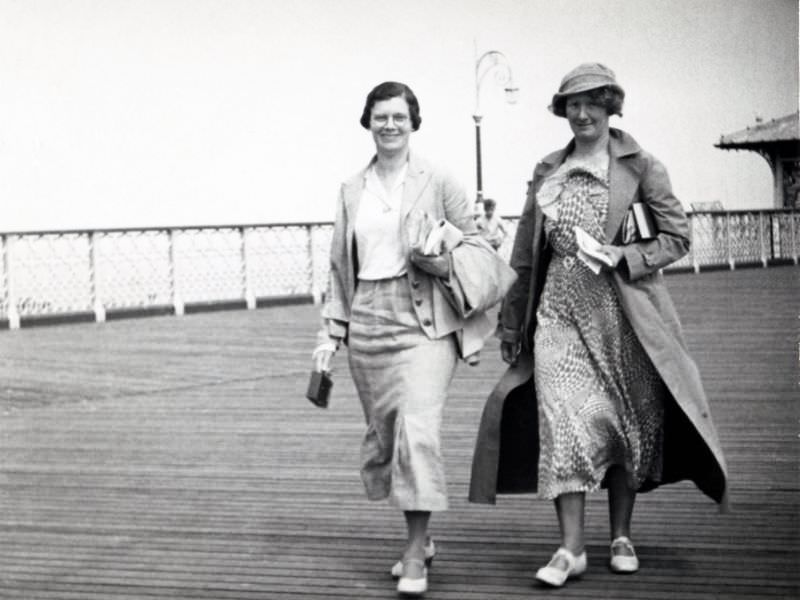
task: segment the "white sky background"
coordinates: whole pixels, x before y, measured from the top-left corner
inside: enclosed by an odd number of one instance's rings
[[[412,136],[412,149],[450,170],[475,196],[474,79],[475,51],[500,50],[509,58],[521,96],[516,106],[505,104],[501,87],[488,77],[481,88],[484,195],[497,198],[501,214],[519,214],[535,161],[570,140],[568,124],[545,110],[564,73],[583,61],[600,61],[614,69],[627,94],[624,118],[611,118],[664,162],[682,202],[720,200],[727,209],[772,207],[772,182],[767,162],[754,153],[723,151],[713,147],[720,136],[754,124],[755,116],[780,117],[798,109],[798,0],[282,0],[0,0],[0,231],[175,225],[275,223],[332,219],[339,183],[364,165],[374,152],[370,135],[358,123],[366,94],[377,82],[393,79],[409,83],[421,102],[422,128]]]

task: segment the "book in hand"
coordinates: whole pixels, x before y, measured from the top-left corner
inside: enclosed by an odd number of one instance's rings
[[[422,253],[426,255],[438,255],[444,252],[448,252],[460,244],[463,239],[463,232],[444,218],[435,223],[427,237],[423,247]]]
[[[406,224],[410,247],[415,249],[422,254],[430,256],[437,256],[443,253],[448,252],[460,244],[464,236],[461,230],[445,219],[436,219],[426,212],[419,210],[414,210],[408,216]]]
[[[627,212],[622,225],[622,243],[626,244],[654,239],[658,232],[652,215],[646,204],[642,202],[636,202],[632,204]]]
[[[602,244],[579,226],[575,226],[574,230],[578,247],[577,257],[592,270],[595,274],[599,273],[604,265],[610,267],[614,266],[613,260],[608,255],[601,251]]]
[[[312,403],[321,408],[327,408],[328,406],[330,393],[333,383],[329,373],[327,372],[313,370],[311,374],[306,394],[306,398],[310,400]]]

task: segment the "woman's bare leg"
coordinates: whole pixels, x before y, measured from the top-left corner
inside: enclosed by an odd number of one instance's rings
[[[405,511],[404,515],[406,520],[408,532],[408,544],[402,559],[417,559],[423,563],[417,562],[416,561],[409,563],[404,575],[410,578],[419,578],[423,576],[424,547],[426,540],[429,520],[431,512],[425,511]]]
[[[584,534],[585,496],[583,492],[561,494],[554,500],[562,539],[562,546],[577,556],[583,552],[585,543]]]
[[[636,491],[629,487],[625,470],[619,466],[614,466],[609,469],[607,476],[611,541],[622,536],[630,538],[631,524],[636,495]]]

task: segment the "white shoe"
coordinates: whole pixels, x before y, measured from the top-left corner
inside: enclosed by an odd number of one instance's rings
[[[430,567],[436,554],[436,550],[434,542],[432,538],[427,538],[424,548],[425,566]],[[402,576],[403,568],[402,560],[398,560],[392,567],[390,571],[392,577],[396,579]]]
[[[546,566],[539,569],[536,574],[536,579],[541,582],[554,587],[562,587],[568,578],[578,577],[586,571],[587,567],[587,557],[585,551],[576,557],[574,554],[565,548],[560,547],[552,557],[550,561]],[[564,566],[566,562],[566,569]]]
[[[413,563],[419,564],[422,568],[423,575],[419,578],[412,578],[406,577],[404,573],[400,576],[397,585],[397,590],[398,594],[408,597],[421,597],[427,590],[427,569],[423,560],[413,558],[402,560],[403,572],[406,566]]]
[[[610,563],[610,567],[613,572],[627,574],[636,572],[639,568],[639,561],[636,555],[633,544],[629,538],[624,536],[620,536],[611,542],[610,551],[611,556]],[[621,550],[627,550],[627,554],[618,553]]]

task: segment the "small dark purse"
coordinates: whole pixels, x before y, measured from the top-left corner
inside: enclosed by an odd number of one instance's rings
[[[650,211],[646,204],[642,202],[635,202],[629,208],[623,221],[622,228],[622,243],[626,244],[650,240],[656,237],[658,232],[654,220]]]
[[[317,371],[312,371],[310,377],[306,396],[312,403],[321,408],[327,408],[328,406],[330,393],[333,383],[329,373]]]

